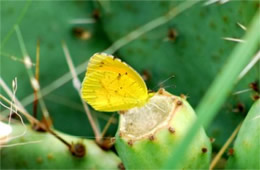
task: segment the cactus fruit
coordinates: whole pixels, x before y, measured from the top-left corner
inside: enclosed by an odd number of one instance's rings
[[[122,112],[120,116],[120,122],[119,129],[116,136],[116,148],[126,168],[154,168],[152,169],[161,168],[171,153],[170,152],[183,138],[191,125],[196,120],[196,116],[193,110],[184,97],[180,97],[170,94],[162,89],[160,89],[149,101],[146,105],[140,108],[135,108]],[[206,135],[202,127],[196,137],[196,139],[190,146],[186,156],[186,159],[181,163],[179,168],[185,169],[198,168],[208,168],[211,154],[211,144],[209,139]]]
[[[234,144],[233,154],[229,157],[227,164],[227,168],[232,169],[237,168],[256,169],[260,169],[260,116],[260,100],[257,100],[250,110],[242,125]]]
[[[52,135],[48,133],[44,132],[37,132],[32,130],[28,127],[25,135],[17,138],[7,143],[10,147],[0,148],[0,169],[43,169],[99,169],[109,168],[112,169],[117,169],[121,163],[120,159],[112,152],[106,152],[100,149],[93,140],[82,139],[57,132],[56,133],[64,139],[69,142],[73,141],[71,150],[77,150],[79,154],[76,156],[69,151],[68,147],[58,140]],[[13,135],[23,134],[24,128],[20,125],[13,125]],[[12,144],[16,145],[18,146],[10,146]]]

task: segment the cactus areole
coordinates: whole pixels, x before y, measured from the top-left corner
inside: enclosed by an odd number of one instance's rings
[[[144,107],[138,107],[125,111],[120,112],[120,120],[119,129],[116,138],[116,148],[126,168],[161,168],[165,162],[164,162],[171,153],[170,152],[171,148],[176,147],[178,143],[185,135],[190,126],[196,118],[194,111],[186,101],[185,97],[181,97],[175,96],[167,92],[163,89],[160,89],[149,101]],[[211,150],[210,142],[203,129],[201,128],[190,148],[185,160],[181,164],[181,168],[207,168],[209,165]]]

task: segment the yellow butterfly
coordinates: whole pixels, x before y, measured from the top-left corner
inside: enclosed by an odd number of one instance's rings
[[[141,76],[132,68],[125,63],[120,60],[115,58],[111,55],[103,53],[95,53],[90,59],[88,65],[86,74],[82,84],[81,94],[83,99],[95,109],[95,110],[100,111],[110,112],[115,111],[126,110],[130,109],[134,107],[139,107],[144,105],[153,94],[154,93],[148,93],[148,91],[145,83]]]

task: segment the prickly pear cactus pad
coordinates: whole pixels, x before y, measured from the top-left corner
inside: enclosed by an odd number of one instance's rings
[[[260,169],[260,102],[259,98],[252,107],[243,123],[241,128],[235,141],[234,148],[234,153],[230,156],[228,160],[227,169],[243,168],[248,169]]]
[[[81,154],[76,156],[72,154],[66,146],[58,140],[52,135],[48,133],[42,132],[37,132],[33,130],[32,131],[28,125],[28,127],[25,135],[5,144],[12,145],[12,146],[0,148],[0,169],[35,169],[37,166],[37,169],[106,169],[116,169],[121,162],[119,158],[112,152],[106,152],[100,149],[95,142],[91,140],[81,139],[77,137],[67,135],[57,132],[57,134],[61,136],[68,141],[73,142],[74,148]],[[14,125],[12,135],[15,136],[23,134],[24,130],[24,127],[20,125]]]
[[[186,94],[190,97],[189,101],[192,106],[196,107],[200,100],[207,90],[207,87],[210,85],[225,63],[232,50],[238,43],[222,39],[225,37],[232,37],[240,39],[246,32],[238,26],[238,22],[248,28],[251,20],[255,13],[259,8],[259,1],[251,1],[235,0],[222,4],[218,1],[209,5],[204,4],[208,1],[202,1],[190,8],[167,23],[158,27],[119,49],[117,53],[121,58],[141,73],[149,73],[148,83],[148,87],[152,88],[168,77],[174,74],[175,78],[168,82],[165,86],[175,85],[177,88],[167,88],[168,91],[177,95],[182,94]],[[158,17],[165,16],[169,10],[176,8],[184,1],[125,1],[116,1],[100,5],[100,10],[102,14],[101,21],[109,39],[113,42],[125,36],[130,32],[142,27],[146,23],[153,21]],[[210,127],[206,129],[210,137],[216,138],[214,144],[215,148],[220,148],[224,143],[238,123],[244,118],[244,112],[233,113],[238,103],[242,103],[245,107],[245,113],[252,104],[251,92],[239,95],[231,96]],[[256,76],[259,68],[253,68],[242,81],[241,80],[233,92],[248,88],[249,84],[260,79]]]
[[[190,126],[196,118],[194,111],[185,99],[168,93],[161,88],[149,101],[146,105],[140,108],[134,108],[127,111],[121,112],[120,119],[120,124],[116,139],[116,148],[126,168],[149,168],[156,169],[161,167],[169,154],[170,148],[174,148],[184,136]],[[189,150],[185,160],[181,164],[180,168],[188,169],[195,168],[208,168],[209,166],[211,151],[211,145],[209,139],[202,127],[189,149]]]

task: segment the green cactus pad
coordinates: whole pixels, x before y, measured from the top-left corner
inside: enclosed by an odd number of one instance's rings
[[[159,92],[154,95],[146,105],[140,108],[134,108],[122,113],[120,117],[120,127],[116,137],[116,148],[126,168],[132,169],[133,168],[143,168],[148,169],[161,168],[167,158],[171,154],[169,151],[176,146],[185,135],[191,124],[195,121],[196,117],[194,111],[185,99],[180,97],[175,96],[168,93],[163,90],[159,90]],[[180,168],[188,169],[195,168],[205,168],[209,167],[211,152],[211,145],[209,139],[206,135],[204,130],[201,128],[190,148],[185,160],[181,164]]]
[[[257,100],[250,110],[248,114],[241,127],[234,145],[234,152],[232,156],[231,154],[228,160],[227,167],[229,169],[239,168],[252,169],[260,169],[260,116],[260,100]]]
[[[79,157],[75,156],[69,151],[68,147],[52,135],[48,133],[42,132],[37,132],[32,130],[28,127],[25,135],[9,142],[8,145],[13,144],[17,144],[17,146],[12,146],[4,148],[0,148],[0,156],[1,160],[0,169],[55,169],[105,169],[103,168],[117,169],[121,162],[119,158],[112,152],[106,152],[102,150],[96,145],[94,141],[66,135],[57,132],[57,134],[70,143],[77,144],[77,143],[85,145],[85,150],[81,148],[81,153],[85,156]],[[14,135],[22,134],[24,130],[23,126],[19,126],[15,125],[13,128]]]

